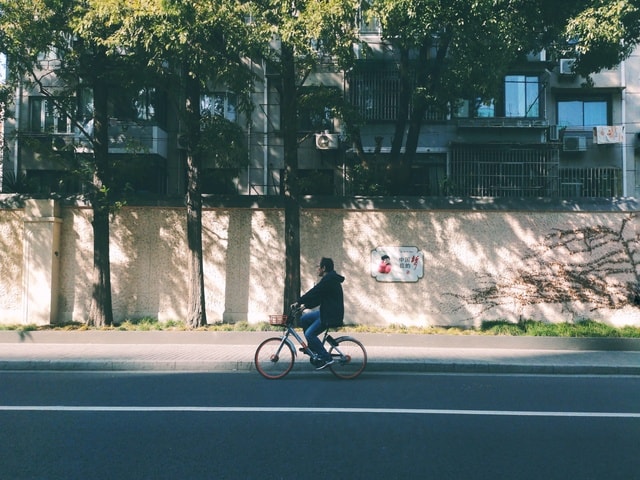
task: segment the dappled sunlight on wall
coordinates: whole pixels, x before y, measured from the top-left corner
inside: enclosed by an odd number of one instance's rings
[[[86,322],[91,304],[93,261],[93,231],[91,223],[92,213],[90,208],[64,207],[62,211],[62,221],[60,259],[60,284],[58,310],[58,322]]]
[[[421,295],[420,284],[424,279],[416,283],[380,283],[371,274],[371,251],[382,246],[414,246],[424,252],[424,225],[415,212],[395,211],[360,211],[346,212],[344,214],[345,245],[349,258],[349,269],[345,272],[351,280],[345,289],[346,299],[347,321],[352,323],[367,324],[416,324],[425,322],[429,309]]]
[[[331,208],[306,207],[301,210],[301,288],[304,293],[317,282],[317,263],[323,255],[333,258],[337,272],[345,276],[345,321],[351,324],[425,326],[477,326],[485,320],[521,320],[572,321],[588,318],[618,325],[640,325],[639,292],[640,265],[639,219],[635,213],[620,211],[577,212],[569,210],[539,211],[409,208],[377,208],[369,203]],[[270,314],[282,313],[285,268],[284,211],[277,207],[217,208],[203,210],[203,247],[205,294],[208,322],[266,322]],[[188,254],[186,236],[186,212],[184,207],[126,207],[119,210],[111,219],[111,256],[114,321],[150,316],[164,320],[184,320],[187,314]],[[90,307],[93,263],[93,235],[90,207],[64,206],[62,213],[57,321],[86,321]],[[0,323],[21,318],[24,217],[21,210],[6,208],[0,212],[3,249],[0,253],[0,304],[3,308]],[[379,251],[397,247],[416,247],[425,262],[423,276],[380,278],[377,271]]]
[[[587,318],[612,318],[612,312],[631,307],[631,295],[638,279],[638,242],[633,225],[634,215],[622,214],[531,214],[519,218],[505,217],[510,228],[504,228],[501,242],[520,247],[520,255],[510,256],[511,261],[503,261],[499,271],[475,270],[476,283],[450,295],[459,301],[456,312],[466,312],[474,321],[497,319],[517,320],[522,318],[552,321],[574,321]],[[627,315],[628,323],[638,323],[637,314]],[[615,322],[621,322],[619,314]],[[530,233],[537,230],[538,236]]]
[[[164,320],[176,320],[184,318],[186,314],[183,304],[186,297],[186,233],[183,225],[186,221],[183,210],[124,207],[112,218],[110,254],[111,258],[113,306],[119,320],[149,317]]]
[[[0,323],[21,323],[22,317],[22,275],[23,253],[23,215],[22,210],[1,210],[0,215],[0,280]]]
[[[281,313],[284,283],[284,245],[282,240],[284,216],[280,210],[238,209],[233,210],[215,209],[206,209],[203,218],[203,246],[205,266],[205,284],[208,323],[248,321],[254,323],[268,321],[268,315]]]
[[[284,213],[276,210],[255,210],[252,216],[252,228],[250,248],[250,265],[248,279],[249,283],[247,320],[252,323],[268,321],[268,314],[282,314],[282,308],[285,272],[285,246],[283,241],[284,231]]]
[[[229,217],[229,211],[217,210],[203,212],[202,228],[205,296],[207,319],[208,323],[217,323],[222,321],[225,310],[225,291],[227,260]]]

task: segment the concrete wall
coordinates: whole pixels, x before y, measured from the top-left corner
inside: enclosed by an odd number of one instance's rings
[[[320,202],[308,198],[303,205],[301,221],[301,267],[303,291],[313,286],[318,258],[331,255],[338,271],[345,276],[346,315],[348,323],[465,326],[479,325],[483,320],[527,318],[557,322],[590,318],[618,325],[640,325],[640,311],[629,300],[630,285],[635,285],[640,269],[639,219],[635,202],[604,202],[588,204],[533,202],[518,206],[512,202],[439,200],[435,205],[424,201],[358,200],[333,199]],[[92,262],[91,209],[80,205],[54,205],[41,215],[46,223],[36,244],[28,231],[39,209],[6,203],[0,211],[0,323],[49,323],[45,308],[51,308],[51,322],[85,321],[89,311]],[[276,200],[243,198],[205,208],[203,222],[204,268],[208,322],[237,321],[261,322],[281,310],[284,271],[283,212]],[[184,206],[126,206],[114,216],[111,226],[111,255],[114,316],[116,321],[147,316],[171,321],[186,317],[187,282],[186,223]],[[416,246],[424,258],[424,275],[415,282],[384,282],[372,276],[372,250],[396,246]],[[32,255],[33,249],[42,249],[44,254]]]

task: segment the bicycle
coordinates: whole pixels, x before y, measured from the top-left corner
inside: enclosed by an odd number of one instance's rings
[[[323,361],[316,353],[309,349],[308,345],[294,329],[295,320],[303,309],[292,306],[289,315],[269,315],[270,325],[284,327],[284,333],[279,337],[272,337],[265,340],[257,347],[254,358],[255,367],[262,376],[268,379],[279,379],[284,377],[292,370],[297,354],[297,350],[291,337],[297,341],[300,346],[299,350],[310,357],[310,363],[316,367],[322,365]],[[342,379],[353,379],[359,376],[365,368],[367,363],[367,353],[362,343],[354,338],[346,335],[334,338],[329,334],[330,328],[325,330],[322,340],[323,347],[329,346],[328,351],[334,361],[328,367],[335,376]]]

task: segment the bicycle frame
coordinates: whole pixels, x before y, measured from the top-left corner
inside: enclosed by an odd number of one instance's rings
[[[282,336],[282,344],[288,343],[292,348],[297,359],[298,352],[293,341],[288,337],[293,336],[305,353],[309,354],[314,360],[319,359],[319,355],[309,349],[308,345],[301,335],[297,333],[293,327],[289,324],[285,326],[285,331]],[[323,346],[327,341],[332,346],[337,348],[337,344],[333,338],[329,333],[329,328],[324,333],[322,340]]]

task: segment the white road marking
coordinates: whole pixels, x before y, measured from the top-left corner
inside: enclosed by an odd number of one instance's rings
[[[322,413],[345,414],[381,414],[426,415],[459,415],[482,416],[535,417],[576,417],[599,418],[640,418],[640,413],[628,412],[593,412],[527,411],[475,410],[432,409],[390,408],[348,408],[326,407],[218,407],[196,406],[68,406],[42,405],[22,406],[0,405],[0,412],[142,412],[172,412],[179,413],[183,412],[206,413]]]

